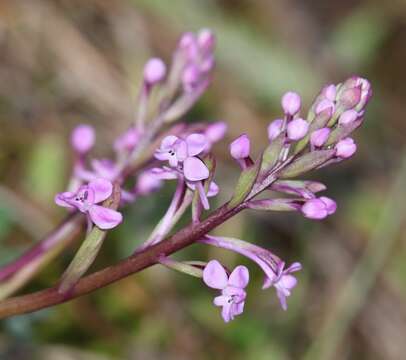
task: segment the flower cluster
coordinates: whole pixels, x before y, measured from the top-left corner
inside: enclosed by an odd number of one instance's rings
[[[177,180],[177,186],[168,209],[147,240],[136,250],[136,254],[164,240],[187,210],[191,208],[193,225],[202,225],[203,211],[210,208],[208,198],[218,194],[220,188],[214,181],[216,161],[212,152],[213,144],[224,138],[227,128],[224,122],[170,125],[189,110],[208,86],[214,65],[214,36],[210,30],[202,30],[196,34],[185,33],[178,42],[170,68],[159,58],[150,59],[145,66],[138,102],[135,122],[113,141],[114,159],[92,159],[89,154],[95,142],[95,131],[88,125],[80,125],[73,130],[70,141],[74,151],[74,168],[68,191],[57,194],[55,201],[58,205],[74,209],[86,214],[90,222],[104,230],[117,226],[122,220],[122,213],[99,204],[112,196],[113,184],[121,187],[121,206],[133,202],[140,196],[147,196],[161,188],[166,180]],[[237,163],[241,172],[232,197],[222,208],[224,217],[196,233],[196,242],[233,251],[255,262],[264,272],[263,289],[274,288],[283,310],[287,310],[287,299],[298,282],[293,273],[301,270],[301,263],[295,262],[289,266],[269,250],[239,239],[209,235],[210,230],[239,211],[246,209],[266,211],[295,211],[310,219],[321,220],[336,212],[337,206],[333,199],[317,194],[327,189],[325,185],[317,181],[301,180],[299,176],[328,165],[340,162],[353,156],[358,147],[350,134],[362,124],[366,106],[372,93],[368,80],[354,76],[340,84],[324,86],[305,117],[300,95],[290,90],[281,97],[281,117],[270,122],[267,128],[267,147],[255,157],[251,153],[251,140],[247,134],[242,134],[229,144],[230,155]],[[239,265],[231,272],[217,260],[206,262],[180,262],[161,256],[157,261],[167,266],[201,278],[207,286],[220,291],[213,304],[222,308],[222,317],[226,323],[243,312],[247,294],[246,290],[249,280],[249,268]],[[151,95],[155,91],[161,101],[156,107],[151,107]]]

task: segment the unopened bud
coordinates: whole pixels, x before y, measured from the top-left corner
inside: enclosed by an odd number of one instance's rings
[[[298,118],[289,122],[287,126],[287,136],[290,140],[295,141],[302,139],[307,133],[309,128],[309,126],[308,122],[300,118]]]
[[[301,107],[301,99],[299,95],[297,93],[293,92],[288,92],[283,95],[281,102],[284,113],[287,115],[293,116],[299,112]]]
[[[250,141],[249,137],[245,134],[243,134],[233,141],[230,145],[229,149],[232,157],[237,160],[242,159],[249,157],[250,149]]]

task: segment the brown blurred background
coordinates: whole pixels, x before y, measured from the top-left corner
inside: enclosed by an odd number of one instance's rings
[[[220,1],[178,0],[1,0],[0,7],[0,260],[2,264],[14,258],[56,224],[65,214],[53,204],[53,194],[64,189],[70,169],[69,132],[77,123],[88,122],[96,127],[98,136],[97,155],[109,155],[112,141],[131,121],[143,64],[151,56],[159,56],[169,62],[178,37],[184,31],[212,28],[218,37],[217,57],[218,65],[209,91],[185,120],[226,120],[229,126],[228,138],[215,148],[220,164],[217,179],[222,189],[218,204],[230,196],[238,172],[227,154],[227,142],[242,132],[248,132],[257,151],[266,144],[265,126],[280,113],[279,98],[285,90],[294,90],[301,93],[307,106],[323,84],[340,81],[353,74],[358,74],[372,81],[374,95],[368,109],[365,124],[356,134],[359,150],[357,156],[345,163],[321,171],[312,176],[328,184],[328,194],[337,200],[339,208],[334,216],[323,222],[311,222],[296,214],[243,213],[222,226],[216,233],[242,238],[268,247],[289,261],[301,261],[305,268],[299,275],[299,284],[290,299],[288,312],[282,312],[273,291],[260,291],[262,274],[254,265],[233,254],[196,245],[178,255],[183,259],[221,258],[231,266],[241,263],[248,265],[253,275],[245,313],[230,324],[223,324],[217,309],[212,306],[212,293],[197,280],[156,267],[68,304],[29,315],[12,318],[1,322],[0,359],[329,359],[406,359],[406,240],[404,231],[406,212],[406,121],[406,2],[401,0],[312,0],[224,0]],[[116,262],[128,254],[148,233],[169,201],[170,189],[165,189],[150,199],[141,201],[126,213],[126,221],[108,239],[93,269]],[[75,248],[71,249],[45,269],[24,292],[53,285],[73,256]]]

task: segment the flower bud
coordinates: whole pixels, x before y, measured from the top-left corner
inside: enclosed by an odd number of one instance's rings
[[[249,137],[245,134],[243,134],[236,139],[231,143],[229,147],[230,151],[232,157],[237,160],[242,159],[244,159],[248,157],[250,152],[250,141]]]
[[[342,113],[339,118],[338,123],[342,125],[347,125],[352,123],[357,119],[359,115],[357,111],[351,109]]]
[[[155,191],[161,187],[162,185],[162,181],[153,171],[149,170],[148,170],[143,172],[138,176],[136,185],[135,189],[137,194],[143,195],[147,195]]]
[[[310,143],[315,147],[319,147],[323,146],[326,142],[330,134],[331,130],[331,129],[326,127],[313,131],[310,137]]]
[[[299,95],[297,93],[293,92],[288,92],[283,95],[281,103],[285,114],[288,115],[293,116],[299,112],[300,111],[301,103],[301,99]]]
[[[315,111],[316,114],[319,114],[325,110],[330,109],[330,114],[333,114],[335,109],[335,104],[331,100],[323,99],[317,105]]]
[[[302,139],[307,133],[309,128],[309,126],[308,122],[300,118],[298,118],[289,122],[287,126],[287,136],[290,140],[295,141]]]
[[[339,98],[339,103],[346,109],[352,109],[356,106],[357,106],[361,99],[361,89],[358,85],[358,87],[355,87],[344,89]]]
[[[215,143],[222,139],[224,136],[227,130],[227,125],[224,121],[221,121],[210,124],[205,131],[206,140],[207,139],[209,143]]]
[[[341,140],[337,143],[335,147],[336,151],[336,156],[340,158],[345,159],[350,157],[356,152],[357,148],[357,147],[353,139],[349,137],[346,138]]]
[[[200,48],[203,52],[204,53],[209,53],[213,51],[214,50],[215,42],[215,37],[213,33],[210,29],[202,29],[198,32],[197,37],[197,42]]]
[[[95,140],[95,133],[93,127],[89,125],[79,125],[72,131],[71,138],[71,144],[73,148],[76,152],[80,154],[84,154],[88,152],[94,146]]]
[[[183,86],[186,91],[192,91],[196,87],[199,82],[200,78],[200,72],[197,66],[193,65],[188,65],[183,71],[182,76],[182,80]]]
[[[166,66],[164,62],[160,59],[158,58],[153,58],[149,60],[148,61],[144,67],[144,80],[147,84],[152,85],[161,82],[164,78],[166,74]]]
[[[270,123],[267,130],[268,130],[268,137],[271,142],[273,140],[281,133],[283,124],[283,119],[276,119]]]
[[[321,198],[316,198],[309,200],[302,206],[301,210],[305,217],[312,219],[319,220],[323,219],[332,214],[336,211],[336,205],[335,201],[327,197],[319,197]]]
[[[336,97],[337,92],[336,87],[334,84],[329,84],[331,85],[326,85],[322,90],[321,94],[328,100],[332,102],[334,102]]]

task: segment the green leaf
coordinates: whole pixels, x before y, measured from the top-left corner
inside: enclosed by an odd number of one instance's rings
[[[294,211],[298,210],[300,206],[296,200],[292,199],[264,199],[262,200],[256,200],[247,202],[248,208],[256,210],[277,211]]]
[[[58,291],[61,293],[66,293],[73,288],[73,287],[82,276],[88,269],[94,261],[103,243],[105,237],[108,231],[102,230],[95,226],[90,233],[86,238],[79,249],[74,258],[64,273],[61,280]]]
[[[285,139],[285,132],[283,132],[277,137],[276,137],[264,151],[263,153],[261,167],[259,172],[261,177],[265,176],[271,169],[275,166],[279,159],[280,153],[283,147]]]
[[[278,177],[282,179],[295,177],[299,175],[307,172],[316,168],[324,163],[330,159],[334,156],[335,150],[331,149],[332,150],[326,150],[314,151],[306,154],[300,157],[285,168],[279,173]]]
[[[259,171],[262,157],[256,163],[242,172],[239,178],[235,189],[234,194],[228,205],[229,208],[232,208],[242,203],[247,196],[250,192],[253,187],[258,176]]]
[[[100,229],[95,225],[83,242],[72,261],[62,276],[58,291],[63,294],[64,294],[71,290],[86,271],[87,271],[94,261],[103,243],[108,231]],[[103,202],[103,206],[116,210],[120,202],[121,192],[120,187],[116,182],[113,187],[113,193],[108,199]]]

